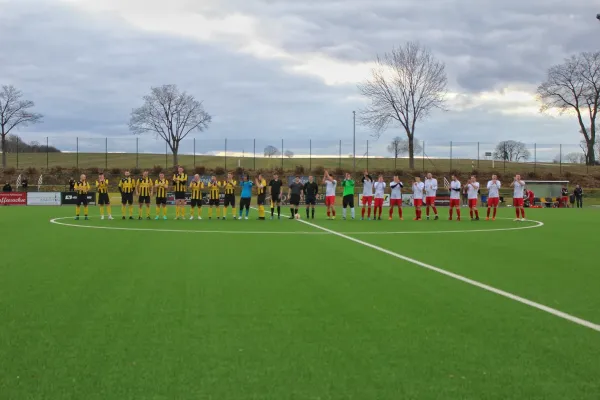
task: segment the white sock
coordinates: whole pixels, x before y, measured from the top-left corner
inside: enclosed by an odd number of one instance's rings
[[[351,208],[351,215],[353,219],[355,216],[355,208]]]
[[[346,208],[343,208],[343,216],[345,219],[346,215]]]

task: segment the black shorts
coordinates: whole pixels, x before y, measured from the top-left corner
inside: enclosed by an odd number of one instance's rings
[[[220,204],[220,200],[218,199],[209,199],[209,206],[219,206]]]
[[[132,205],[133,203],[133,193],[122,193],[121,195],[122,199],[122,203],[123,205],[127,204]]]
[[[290,199],[290,204],[295,206],[299,206],[300,202],[300,195],[298,194],[291,194]]]
[[[271,202],[274,204],[280,204],[281,202],[280,197],[280,193],[272,193],[271,198]]]
[[[108,193],[99,193],[98,198],[98,204],[101,205],[110,205],[110,201]]]
[[[251,203],[251,199],[249,198],[240,198],[240,209],[247,208],[249,208]]]
[[[149,204],[151,203],[150,196],[139,196],[138,201],[138,203],[143,204]]]
[[[190,204],[192,208],[197,207],[201,207],[202,205],[202,199],[191,199],[191,204]]]
[[[77,197],[77,205],[79,206],[83,205],[87,206],[88,204],[88,199],[87,194],[78,194]]]
[[[305,204],[308,206],[309,205],[316,205],[316,196],[306,196],[305,200]]]
[[[176,200],[185,200],[185,192],[181,191],[176,191],[174,194]]]
[[[343,197],[343,208],[348,208],[346,207],[354,208],[354,195],[347,195]]]
[[[225,194],[224,199],[224,206],[227,207],[235,207],[235,194]]]
[[[165,205],[167,204],[167,200],[166,197],[156,197],[156,205]]]
[[[266,198],[266,194],[262,193],[264,194],[259,194],[257,197],[257,204],[260,206],[265,204]]]

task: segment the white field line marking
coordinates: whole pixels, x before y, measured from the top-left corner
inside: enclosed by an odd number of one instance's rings
[[[302,223],[362,245],[382,252],[389,255],[416,265],[423,268],[436,272],[499,295],[540,310],[580,325],[594,330],[600,333],[600,325],[591,322],[571,315],[544,305],[496,288],[488,285],[442,269],[399,254],[383,248],[346,235],[323,227],[303,220],[298,221]]]
[[[287,231],[232,231],[210,230],[188,230],[166,229],[136,228],[123,227],[103,226],[82,225],[65,223],[57,221],[67,219],[72,219],[72,217],[61,217],[52,219],[49,222],[59,225],[81,228],[100,229],[134,231],[168,232],[187,233],[212,233],[220,234],[218,233],[227,234],[269,234],[276,235],[280,234],[321,235],[328,235],[328,232],[300,231],[291,232]]]

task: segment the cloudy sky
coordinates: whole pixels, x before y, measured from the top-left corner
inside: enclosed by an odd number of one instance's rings
[[[267,144],[284,144],[298,153],[306,152],[308,139],[313,139],[313,154],[337,152],[340,139],[344,155],[352,151],[352,112],[364,105],[355,85],[368,77],[373,58],[406,41],[420,41],[446,64],[452,97],[448,111],[436,113],[418,126],[417,136],[426,141],[426,152],[431,155],[445,155],[450,141],[455,142],[455,152],[477,157],[477,146],[456,145],[461,142],[493,143],[505,138],[528,142],[576,144],[580,141],[576,122],[571,118],[540,115],[533,94],[547,67],[576,52],[597,49],[600,26],[595,17],[600,8],[588,0],[425,0],[421,2],[401,0],[0,0],[0,84],[13,84],[36,102],[37,110],[45,115],[45,123],[19,132],[27,140],[48,140],[63,149],[73,149],[78,136],[81,150],[104,150],[104,137],[109,137],[109,151],[135,151],[135,140],[127,129],[129,114],[151,87],[173,82],[202,100],[215,119],[207,132],[196,135],[198,148],[220,150],[227,137],[229,150],[251,152],[256,137],[259,150]],[[401,131],[392,128],[377,142],[370,140],[371,154],[385,154],[385,143]],[[139,140],[140,151],[161,150],[162,145],[149,136]],[[358,153],[364,151],[371,132],[358,126]]]

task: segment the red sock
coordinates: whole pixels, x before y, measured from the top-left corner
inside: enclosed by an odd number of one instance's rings
[[[436,216],[438,214],[437,209],[435,206],[432,206],[433,211]]]
[[[363,217],[364,219],[365,211],[365,207],[363,206],[361,213],[361,217]]]
[[[334,210],[336,209],[332,210],[332,213],[335,218],[336,215],[336,211]]]
[[[422,209],[418,209],[417,212],[418,218],[421,219],[422,215]]]
[[[516,214],[516,218],[520,218],[520,210],[517,206],[517,208],[515,208]]]
[[[401,206],[399,207],[398,208],[399,214],[399,218],[402,218],[403,216],[403,211]]]
[[[470,217],[473,218],[473,211],[474,210],[470,209]]]
[[[525,213],[524,209],[521,209],[521,212],[522,218],[525,218]]]
[[[493,218],[497,217],[496,216],[497,209],[498,208],[494,207],[493,212]]]
[[[479,213],[477,208],[475,211],[475,214],[478,219],[479,217]]]
[[[427,206],[426,211],[426,215],[429,216],[430,214],[430,208],[431,207]]]
[[[460,209],[461,208],[457,208],[456,210],[458,219],[460,219],[461,214]]]
[[[392,218],[393,214],[393,206],[391,206],[389,210],[389,218]]]
[[[329,209],[327,212],[327,216],[330,217],[330,214],[331,216]]]
[[[383,210],[381,206],[379,208],[379,217],[381,217],[382,213]]]
[[[487,210],[487,216],[489,219],[490,213],[490,207],[488,207]]]
[[[368,210],[368,218],[370,218],[371,214],[371,208],[369,205]]]
[[[449,218],[452,219],[453,215],[453,210],[452,206],[449,210]]]

